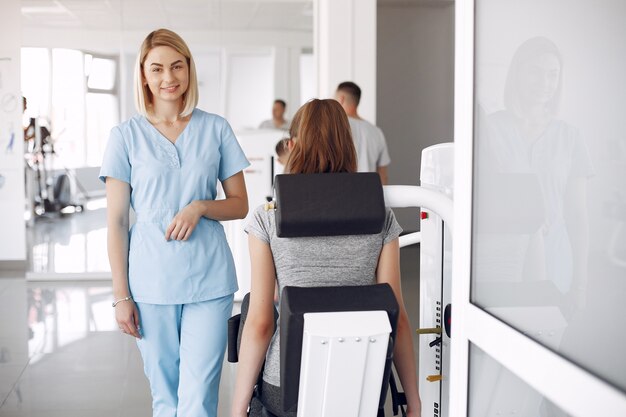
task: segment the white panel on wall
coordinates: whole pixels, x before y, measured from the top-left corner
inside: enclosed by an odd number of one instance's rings
[[[136,114],[136,110],[134,102],[134,68],[136,63],[137,55],[136,53],[127,53],[125,54],[121,54],[120,59],[120,87],[121,85],[120,100],[121,120],[126,120]]]
[[[287,102],[288,108],[291,103],[289,95],[290,93],[290,77],[291,73],[290,62],[290,49],[286,47],[274,47],[274,99],[281,99]]]
[[[20,45],[21,41],[20,14],[20,0],[15,0],[3,1],[2,12],[0,19],[0,72],[0,228],[4,236],[0,241],[0,260],[22,261],[26,259],[25,240],[24,206],[25,202],[23,165],[24,161],[23,154],[22,103],[20,89]]]
[[[316,69],[314,59],[314,55],[311,53],[306,54],[304,52],[300,57],[300,106],[311,99],[317,97],[317,91],[316,78],[317,80]]]
[[[198,53],[194,54],[194,58],[198,78],[199,98],[198,108],[211,113],[223,114],[223,110],[221,105],[223,92],[221,81],[221,55],[219,51],[212,53]]]
[[[226,106],[226,116],[234,129],[245,129],[256,128],[263,120],[271,118],[271,110],[274,98],[274,72],[272,56],[269,52],[265,54],[250,52],[252,53],[231,53],[228,58],[228,72]]]
[[[298,109],[301,101],[300,96],[300,57],[303,49],[299,47],[274,47],[274,99],[280,99],[285,101],[287,105],[285,115],[286,119],[291,120],[293,116]]]

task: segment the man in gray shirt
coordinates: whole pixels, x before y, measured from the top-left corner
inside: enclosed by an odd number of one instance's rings
[[[357,110],[361,96],[361,90],[359,86],[352,82],[343,82],[337,87],[335,98],[342,106],[346,112],[351,127],[353,139],[357,154],[358,172],[378,172],[384,185],[388,184],[388,176],[387,167],[390,163],[390,159],[385,138],[380,128],[364,120],[358,115]]]

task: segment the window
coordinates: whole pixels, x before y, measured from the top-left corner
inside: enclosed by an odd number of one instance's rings
[[[74,168],[88,166],[98,166],[101,162],[102,154],[111,128],[119,122],[118,77],[118,60],[114,57],[101,56],[70,49],[22,48],[22,92],[29,102],[25,117],[34,117],[39,119],[39,123],[50,130],[54,147],[50,165],[51,169]]]
[[[100,166],[110,129],[119,123],[119,103],[117,91],[118,66],[116,58],[84,54],[84,70],[87,88],[85,105],[86,111],[86,137],[85,166]]]

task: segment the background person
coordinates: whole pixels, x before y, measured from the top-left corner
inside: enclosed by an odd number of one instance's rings
[[[560,292],[567,296],[573,306],[580,309],[585,305],[589,251],[589,216],[587,206],[587,183],[594,171],[586,144],[576,128],[558,117],[558,110],[563,84],[563,61],[560,51],[552,41],[543,37],[535,37],[527,40],[519,46],[514,55],[507,76],[504,94],[504,109],[488,115],[488,126],[491,132],[488,148],[492,155],[491,162],[497,173],[525,173],[533,175],[539,182],[543,204],[543,223],[531,242],[535,245],[527,250],[535,250],[539,254],[533,260],[533,268],[544,272],[540,275],[552,281]]]
[[[388,151],[386,141],[381,129],[361,118],[358,114],[357,110],[361,97],[361,90],[359,86],[353,82],[347,81],[339,84],[336,91],[335,98],[341,105],[347,114],[351,129],[357,156],[357,168],[358,172],[378,172],[384,185],[388,184],[388,166],[391,162]]]
[[[275,147],[275,151],[277,156],[277,160],[281,165],[286,166],[289,155],[289,146],[290,139],[282,139],[277,143]]]
[[[276,99],[273,104],[272,109],[272,119],[266,120],[262,122],[259,126],[260,129],[268,129],[289,130],[289,120],[285,119],[286,106],[286,102],[280,99]]]

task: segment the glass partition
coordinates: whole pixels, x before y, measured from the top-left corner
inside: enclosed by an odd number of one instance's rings
[[[470,345],[470,372],[468,417],[503,417],[507,416],[524,417],[564,417],[571,416],[552,403],[518,377],[479,348],[474,345]]]
[[[626,180],[626,83],[622,80],[626,57],[625,2],[599,1],[477,0],[475,12],[475,90],[472,302],[542,344],[597,375],[626,392],[626,325]]]

